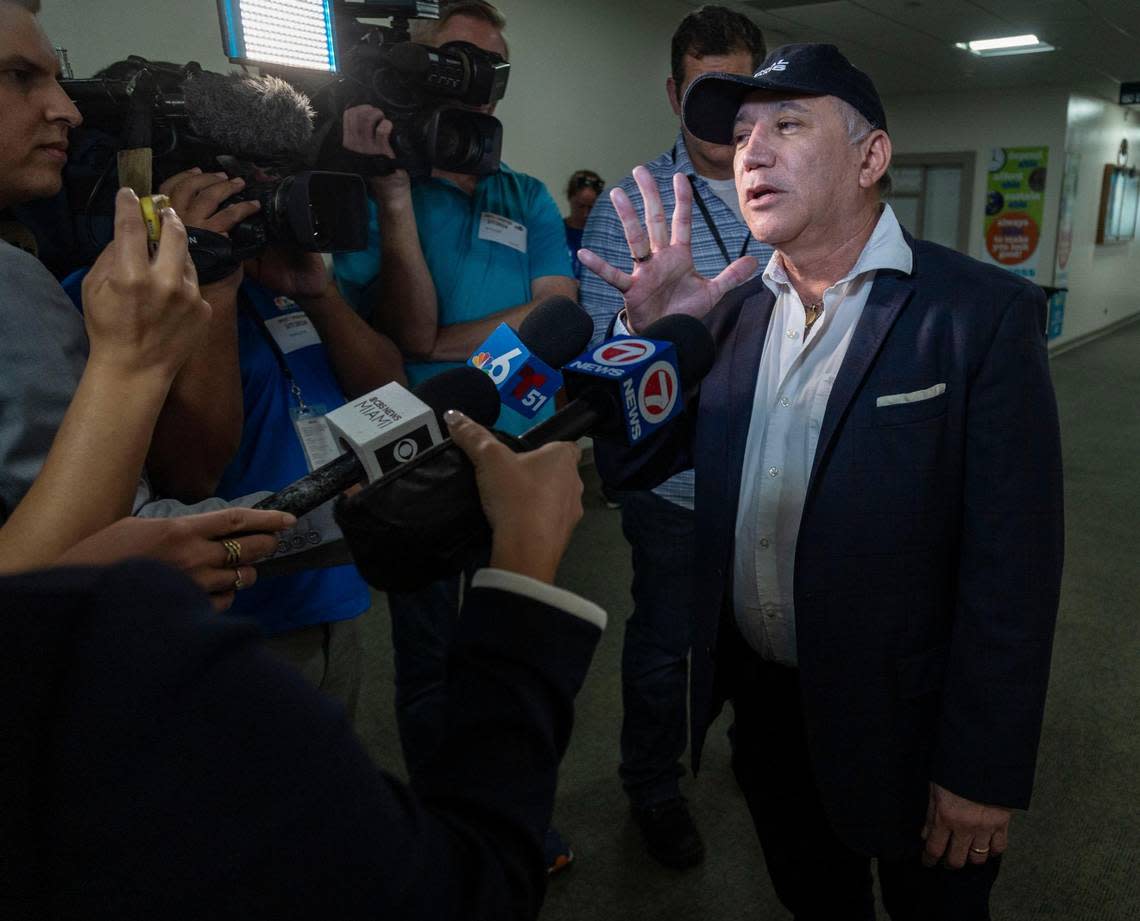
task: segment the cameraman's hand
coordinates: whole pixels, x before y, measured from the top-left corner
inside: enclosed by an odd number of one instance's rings
[[[245,188],[245,182],[242,178],[229,179],[225,173],[203,173],[198,167],[174,175],[161,185],[159,192],[170,197],[171,206],[187,226],[210,231],[220,234],[226,234],[235,226],[260,210],[260,203],[256,201],[237,202],[220,209],[221,204]]]
[[[581,499],[583,485],[577,471],[581,453],[577,445],[567,442],[554,442],[533,451],[517,454],[503,444],[489,431],[453,409],[445,417],[450,435],[474,465],[483,510],[493,530],[491,566],[552,583],[573,531],[583,514]]]
[[[180,569],[209,594],[216,610],[223,611],[232,604],[239,580],[243,589],[256,582],[257,572],[251,564],[273,552],[278,546],[277,532],[296,524],[296,518],[281,512],[229,507],[218,511],[167,519],[124,518],[92,535],[67,551],[56,563],[61,566],[108,565],[134,558],[146,558],[160,561]],[[220,542],[227,538],[236,541],[240,550],[238,565],[230,564],[228,549]]]
[[[90,365],[109,368],[121,373],[145,373],[155,371],[172,377],[201,340],[209,322],[211,307],[201,296],[188,250],[186,228],[172,209],[164,209],[161,241],[153,261],[149,258],[146,231],[137,196],[125,187],[117,195],[114,239],[97,260],[82,285],[86,329],[90,340]]]
[[[324,262],[319,254],[279,245],[268,246],[258,257],[245,261],[244,267],[248,276],[276,294],[281,294],[301,302],[320,297],[325,294],[330,282]]]
[[[343,130],[342,143],[345,149],[361,155],[386,157],[394,159],[396,155],[390,141],[393,125],[379,108],[368,105],[360,105],[346,109],[342,116]],[[406,170],[395,170],[391,175],[380,177],[371,177],[369,183],[374,195],[381,200],[406,193],[410,190],[410,179]]]

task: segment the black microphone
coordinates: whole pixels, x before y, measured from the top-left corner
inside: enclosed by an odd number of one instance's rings
[[[492,426],[500,413],[500,402],[497,390],[486,374],[469,367],[460,367],[446,371],[423,382],[410,393],[398,385],[390,384],[356,400],[335,412],[364,416],[365,424],[381,426],[367,439],[342,432],[342,443],[351,450],[257,503],[253,508],[279,510],[301,517],[353,485],[381,476],[400,463],[411,458],[400,453],[401,446],[413,456],[422,448],[441,441],[429,431],[434,425],[436,435],[445,431],[442,414],[449,409],[457,409],[484,425]],[[393,388],[407,398],[417,398],[434,417],[428,426],[423,425],[422,415],[407,414],[404,406],[405,417],[392,419],[399,414],[391,406]]]
[[[505,323],[501,323],[475,351],[468,362],[488,374],[497,387],[504,406],[526,418],[533,419],[563,386],[563,378],[559,370],[584,348],[592,335],[593,325],[591,318],[576,302],[566,296],[554,296],[537,305],[520,324],[517,333]]]
[[[273,76],[256,76],[240,73],[221,74],[201,70],[188,74],[181,87],[186,116],[192,131],[227,153],[253,161],[298,156],[303,150],[313,135],[314,111],[307,96],[285,81]]]
[[[450,438],[354,495],[340,498],[333,511],[360,573],[373,587],[386,590],[415,590],[477,562],[490,538],[490,528],[482,511],[472,465]],[[627,382],[634,382],[635,394],[643,382],[647,390],[654,378],[643,365],[629,372],[619,360],[614,379],[581,384],[576,398],[555,416],[518,438],[500,435],[501,440],[517,451],[529,450],[556,440],[573,440],[595,432],[605,437],[620,437],[627,429]],[[676,316],[663,318],[638,337],[617,337],[583,356],[590,359],[600,352],[612,362],[606,347],[615,347],[614,356],[637,349],[629,343],[673,344],[648,358],[676,368],[680,378],[672,401],[679,402],[683,393],[692,390],[712,367],[716,352],[710,334],[701,322],[690,317]],[[671,365],[667,352],[676,353]],[[652,430],[646,425],[642,438]]]
[[[640,336],[617,336],[563,367],[570,402],[551,418],[524,433],[520,439],[528,450],[555,441],[574,441],[586,435],[631,446],[673,418],[682,409],[683,397],[705,377],[715,361],[715,346],[705,325],[691,316],[677,314],[660,318]],[[673,343],[673,354],[655,349],[654,340]]]

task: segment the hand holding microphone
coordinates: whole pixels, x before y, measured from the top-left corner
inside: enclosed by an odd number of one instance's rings
[[[378,589],[411,590],[458,571],[476,558],[491,538],[492,529],[480,503],[475,469],[457,446],[445,441],[354,495],[342,498],[335,507],[336,517],[362,576]],[[637,361],[621,361],[598,379],[576,382],[577,395],[565,408],[518,439],[499,438],[516,451],[534,450],[555,442],[572,442],[587,434],[632,443],[646,437],[674,416],[686,391],[690,391],[709,371],[715,355],[711,337],[702,323],[688,316],[665,317],[638,338],[620,337],[580,357],[583,365],[608,347],[625,356],[630,343],[641,343]],[[544,553],[543,543],[555,545],[560,538],[540,523],[516,538],[536,545],[535,552]],[[529,483],[530,493],[518,490],[522,502],[540,503],[541,489]],[[672,392],[667,396],[660,392],[662,380],[671,381]]]
[[[473,466],[481,507],[493,534],[490,566],[552,583],[573,531],[583,514],[582,499],[583,485],[577,470],[581,454],[577,445],[565,442],[549,444],[530,452],[516,453],[489,431],[458,412],[450,411],[445,417],[453,440]]]

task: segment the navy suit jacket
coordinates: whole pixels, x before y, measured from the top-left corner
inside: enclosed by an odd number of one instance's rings
[[[796,551],[794,594],[799,669],[810,752],[822,802],[838,835],[860,853],[888,855],[916,850],[931,780],[968,799],[1013,807],[1028,805],[1044,706],[1063,557],[1063,509],[1058,421],[1040,323],[1044,297],[1037,286],[939,246],[907,238],[915,254],[912,274],[880,270],[828,400],[812,469]],[[598,465],[608,482],[629,488],[649,486],[690,465],[696,469],[696,614],[691,681],[694,770],[707,726],[724,701],[715,670],[733,651],[716,647],[722,616],[731,618],[734,532],[755,384],[774,297],[758,278],[729,294],[705,320],[718,347],[715,364],[679,421],[632,450],[598,449]],[[878,397],[919,391],[944,383],[946,391],[930,400],[877,406]]]
[[[0,917],[27,919],[379,919],[530,919],[538,914],[546,881],[541,841],[552,811],[557,769],[570,737],[573,705],[601,630],[576,616],[509,592],[480,588],[468,592],[449,663],[446,736],[440,753],[405,785],[372,763],[338,704],[308,686],[294,669],[264,651],[255,625],[214,615],[203,595],[183,576],[157,564],[136,562],[109,569],[53,570],[0,580],[4,616],[0,617]]]

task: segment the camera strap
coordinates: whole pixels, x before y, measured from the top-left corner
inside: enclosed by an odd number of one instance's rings
[[[310,415],[310,408],[305,402],[300,386],[290,368],[284,352],[269,328],[265,320],[258,311],[244,288],[239,288],[238,297],[239,306],[255,323],[260,333],[272,352],[282,374],[289,386],[292,395],[296,402],[299,412],[303,415]]]

